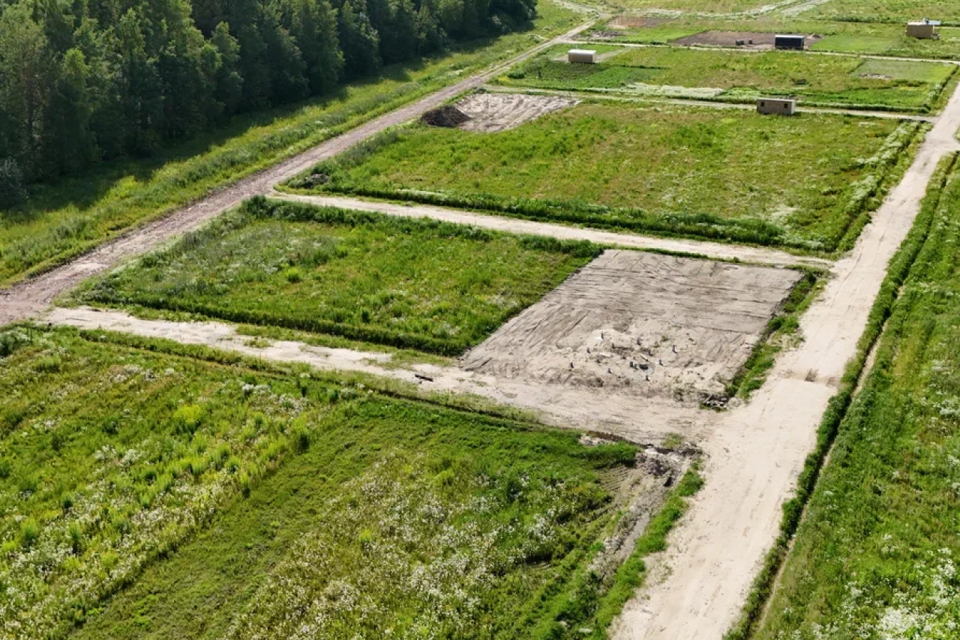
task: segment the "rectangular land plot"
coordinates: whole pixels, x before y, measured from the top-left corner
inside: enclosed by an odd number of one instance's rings
[[[632,468],[637,448],[627,444],[583,446],[577,434],[391,398],[308,375],[283,375],[128,347],[105,336],[82,337],[73,332],[15,329],[0,335],[4,356],[0,363],[0,534],[2,541],[0,608],[5,637],[16,640],[51,637],[178,640],[182,638],[287,639],[312,629],[306,637],[352,638],[362,627],[369,637],[412,636],[421,622],[445,638],[468,626],[482,637],[525,637],[535,628],[557,626],[554,616],[570,593],[602,595],[604,587],[585,577],[589,563],[614,561],[600,549],[622,507],[662,481]]]
[[[785,0],[616,0],[611,4],[629,9],[642,9],[646,11],[662,10],[666,12],[673,12],[717,14],[739,13],[757,10],[769,6],[781,3]]]
[[[772,47],[774,35],[781,33],[817,35],[807,44],[812,51],[852,53],[934,59],[955,59],[960,56],[960,29],[953,27],[941,27],[941,38],[936,40],[911,38],[906,36],[904,23],[845,22],[807,19],[805,12],[793,17],[772,13],[746,22],[734,19],[709,19],[693,17],[669,18],[642,18],[618,17],[603,27],[587,34],[591,40],[645,44],[673,44],[682,45],[736,47],[736,40],[746,41],[742,49],[763,49]],[[753,38],[754,46],[748,43]]]
[[[763,336],[770,321],[802,276],[798,271],[747,266],[629,251],[607,251],[538,303],[513,319],[483,344],[466,354],[462,364],[466,369],[508,378],[523,377],[557,384],[628,389],[633,394],[671,398],[687,403],[721,402],[729,385]]]
[[[872,370],[838,430],[837,437],[797,531],[779,581],[754,638],[758,640],[832,638],[898,638],[953,639],[960,624],[960,573],[960,508],[960,309],[960,177],[956,173],[940,194],[939,183],[929,192],[913,232],[920,241],[928,226],[930,231],[900,290],[881,339]]]
[[[848,56],[809,55],[795,52],[706,50],[657,47],[622,47],[619,51],[608,45],[603,47],[601,61],[595,65],[572,64],[557,59],[557,54],[566,50],[562,47],[553,49],[512,71],[498,81],[506,85],[625,94],[701,98],[739,102],[766,96],[795,97],[801,104],[912,111],[928,111],[936,105],[942,90],[956,70],[956,65],[936,62],[875,60]],[[745,39],[757,34],[743,34]]]
[[[506,320],[534,302],[598,253],[598,249],[586,243],[571,243],[494,233],[464,226],[404,219],[296,204],[258,200],[247,203],[239,214],[230,216],[189,237],[168,250],[147,257],[90,285],[80,298],[91,303],[138,305],[155,309],[193,312],[220,319],[323,333],[392,346],[455,355],[484,339]]]
[[[904,25],[908,21],[920,20],[925,18],[960,25],[960,4],[952,0],[830,0],[802,13],[803,17],[821,19],[866,22],[874,21],[881,22],[902,21]]]
[[[509,215],[657,233],[728,239],[762,244],[833,250],[855,222],[866,218],[919,128],[919,124],[808,113],[792,119],[765,117],[747,111],[663,105],[649,107],[597,101],[558,111],[501,133],[485,134],[416,125],[393,131],[342,157],[316,165],[311,175],[292,181],[290,186],[310,191],[346,193],[485,210]]]

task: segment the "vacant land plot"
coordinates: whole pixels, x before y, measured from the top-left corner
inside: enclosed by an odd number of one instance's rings
[[[611,4],[628,9],[657,10],[664,10],[664,12],[719,13],[736,13],[757,10],[762,8],[779,4],[788,4],[796,0],[614,0]]]
[[[720,402],[726,398],[728,386],[752,353],[780,306],[803,275],[796,271],[745,266],[635,252],[609,251],[505,326],[464,358],[463,367],[501,377],[524,377],[577,386],[625,388],[638,395],[666,397],[689,403]]]
[[[935,19],[954,24],[960,24],[960,6],[952,0],[830,0],[802,13],[803,17],[862,22],[905,22],[909,20],[919,20],[924,18]]]
[[[301,375],[278,375],[123,346],[120,338],[16,328],[0,335],[0,451],[0,539],[0,623],[7,638],[61,637],[86,622],[78,636],[121,638],[285,638],[296,637],[353,638],[360,628],[371,636],[417,636],[426,629],[443,636],[512,638],[562,629],[560,621],[585,622],[602,602],[613,568],[597,541],[616,534],[616,513],[649,487],[642,472],[631,469],[637,450],[628,444],[582,447],[578,435],[393,399]],[[587,574],[587,565],[605,568],[606,583]],[[106,597],[120,592],[105,609]]]
[[[815,35],[808,44],[813,51],[853,53],[928,58],[956,59],[960,54],[960,28],[942,27],[940,40],[908,38],[903,24],[856,22],[818,21],[795,18],[784,18],[773,15],[750,21],[690,18],[649,21],[613,20],[608,26],[588,34],[593,38],[637,43],[735,47],[737,40],[754,40],[753,48],[772,47],[774,34],[789,33]]]
[[[874,369],[840,429],[837,440],[799,530],[766,619],[756,637],[765,640],[835,638],[906,638],[955,639],[960,621],[960,532],[960,353],[960,182],[955,175],[936,209],[917,224],[932,224],[932,231],[900,293],[878,351]]]
[[[943,89],[957,68],[953,64],[865,59],[847,56],[805,55],[801,53],[772,51],[758,52],[708,51],[651,47],[603,48],[604,54],[611,56],[596,64],[570,64],[555,58],[569,47],[558,47],[519,67],[500,80],[503,84],[538,87],[646,95],[650,94],[738,101],[750,101],[765,95],[796,97],[802,104],[825,105],[926,112],[935,105]]]
[[[28,204],[13,210],[0,212],[0,284],[8,283],[34,271],[74,256],[140,222],[161,215],[319,143],[380,114],[463,78],[463,74],[475,71],[533,45],[532,33],[518,33],[497,39],[471,43],[440,57],[384,69],[378,77],[345,86],[338,95],[301,106],[238,119],[233,125],[148,160],[111,163],[88,175],[67,180],[55,186],[39,185],[32,189]],[[576,15],[549,2],[542,2],[536,24],[537,35],[555,35],[570,26]]]
[[[453,356],[480,341],[513,315],[536,301],[600,252],[592,245],[499,234],[462,226],[260,200],[249,202],[239,214],[231,215],[188,237],[167,251],[149,256],[90,285],[79,297],[87,302],[138,305],[156,309],[193,312],[234,321],[307,330],[400,347],[411,347]]]
[[[854,222],[869,215],[891,174],[918,129],[916,124],[820,115],[789,119],[769,118],[746,112],[670,106],[644,108],[603,103],[585,103],[501,133],[488,135],[418,125],[390,132],[335,160],[317,165],[312,175],[293,181],[294,187],[328,191],[468,207],[539,219],[549,219],[671,234],[681,234],[832,250]]]

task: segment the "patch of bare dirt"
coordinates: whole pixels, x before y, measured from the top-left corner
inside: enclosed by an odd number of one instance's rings
[[[522,313],[462,359],[462,368],[501,378],[523,378],[567,386],[616,389],[636,396],[669,398],[686,406],[725,400],[725,387],[746,361],[769,322],[800,277],[799,271],[749,266],[626,251],[608,251],[533,306]]]
[[[623,30],[627,29],[648,28],[658,26],[670,21],[668,19],[660,17],[641,16],[635,15],[621,14],[608,23],[608,27]]]
[[[671,41],[671,44],[683,46],[712,46],[733,48],[737,47],[757,49],[774,49],[776,34],[761,32],[725,31],[710,30]],[[807,35],[807,44],[808,48],[820,40],[820,36],[814,35]]]
[[[460,128],[467,131],[494,133],[514,128],[550,113],[577,105],[581,101],[571,98],[547,95],[533,95],[502,93],[475,93],[466,97],[456,105],[457,109],[469,118]]]

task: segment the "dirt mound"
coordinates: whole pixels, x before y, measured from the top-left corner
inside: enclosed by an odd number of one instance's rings
[[[487,133],[494,133],[514,128],[558,110],[572,107],[580,103],[576,99],[556,96],[497,93],[476,93],[468,96],[457,104],[458,109],[469,117],[469,121],[461,126],[463,130]]]
[[[421,116],[420,121],[430,126],[448,128],[456,128],[470,120],[471,117],[459,110],[456,106],[450,105],[445,105],[435,109],[428,111]]]

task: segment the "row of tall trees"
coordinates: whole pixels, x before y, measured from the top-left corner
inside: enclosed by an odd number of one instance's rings
[[[77,172],[103,159],[148,154],[164,144],[187,138],[238,113],[284,104],[333,91],[340,83],[377,72],[381,65],[404,61],[445,48],[452,42],[507,30],[534,17],[536,0],[0,0],[0,199],[17,198],[16,181],[46,180]]]

